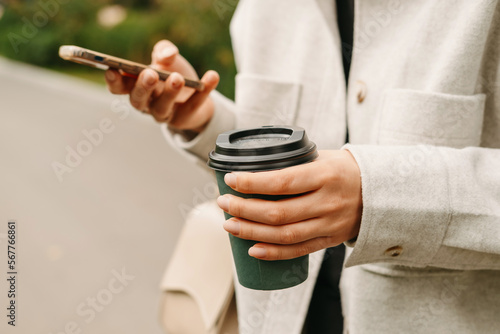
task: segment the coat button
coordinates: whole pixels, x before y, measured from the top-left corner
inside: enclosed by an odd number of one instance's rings
[[[362,103],[365,99],[367,93],[367,89],[366,85],[363,81],[359,80],[356,82],[357,92],[357,99],[358,103]]]
[[[393,257],[397,257],[401,255],[403,251],[403,247],[399,246],[395,246],[387,249],[384,254],[387,256]]]

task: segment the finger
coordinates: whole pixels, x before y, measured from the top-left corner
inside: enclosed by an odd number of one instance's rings
[[[152,94],[152,97],[155,98],[159,98],[163,93],[165,89],[165,81],[161,81],[161,79],[155,86],[154,90]]]
[[[130,102],[132,106],[138,110],[144,111],[148,109],[151,96],[154,90],[156,84],[159,80],[159,76],[155,71],[150,69],[146,69],[140,73],[136,83],[130,94]]]
[[[201,107],[211,92],[216,88],[219,82],[220,78],[217,72],[213,71],[207,71],[200,81],[204,83],[205,87],[204,91],[197,91],[187,100],[178,106],[175,112],[173,120],[171,121],[171,125],[180,129],[193,128],[203,124],[197,124],[197,120],[207,118],[205,114],[209,111]]]
[[[152,63],[160,65],[167,67],[171,66],[175,60],[176,56],[179,55],[179,51],[177,47],[171,42],[167,40],[162,40],[155,44],[153,49],[152,56]]]
[[[153,49],[152,56],[152,62],[151,67],[156,69],[168,71],[173,72],[178,72],[184,74],[182,75],[193,80],[198,80],[198,76],[196,72],[185,58],[180,55],[177,47],[171,42],[167,40],[162,40],[157,43]],[[187,90],[195,90],[190,88]]]
[[[323,173],[321,166],[317,161],[280,170],[261,172],[235,172],[226,174],[224,179],[225,183],[233,189],[239,192],[249,194],[287,195],[296,194],[300,194],[316,190],[322,187],[325,183],[325,173]]]
[[[320,234],[320,231],[324,231],[322,219],[315,219],[307,220],[295,223],[278,226],[273,226],[254,222],[239,218],[231,218],[225,222],[223,226],[226,231],[241,239],[252,240],[256,240],[260,242],[286,245],[295,244],[319,237],[324,235]]]
[[[326,209],[332,210],[332,207],[327,208],[325,201],[318,201],[314,194],[308,194],[296,197],[274,201],[253,198],[247,199],[227,194],[216,199],[219,207],[232,216],[270,225],[280,225],[293,223],[317,217],[322,215]]]
[[[179,94],[184,86],[184,79],[181,75],[177,73],[172,73],[168,78],[164,85],[164,89],[162,94],[152,103],[150,107],[150,111],[153,117],[159,122],[163,122],[170,118],[173,113],[173,108],[176,102],[176,99]]]
[[[306,255],[330,247],[334,247],[342,242],[337,241],[332,237],[317,237],[319,238],[312,239],[299,243],[291,245],[281,245],[262,243],[258,243],[249,249],[248,254],[253,257],[263,260],[282,260],[291,259]]]
[[[105,78],[108,89],[111,93],[116,94],[129,94],[133,88],[136,81],[136,79],[130,77],[122,76],[119,72],[115,70],[110,69],[105,72]]]

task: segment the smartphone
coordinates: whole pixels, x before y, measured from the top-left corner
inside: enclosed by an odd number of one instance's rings
[[[118,70],[121,74],[135,78],[145,69],[150,68],[157,72],[159,75],[160,80],[165,81],[171,73],[171,72],[156,69],[149,66],[101,53],[76,46],[70,45],[62,45],[59,50],[59,56],[66,60],[104,70],[110,69],[109,68]],[[193,88],[199,91],[204,91],[204,85],[202,82],[185,78],[185,86]]]

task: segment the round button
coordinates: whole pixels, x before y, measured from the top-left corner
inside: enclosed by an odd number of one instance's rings
[[[387,256],[393,257],[397,257],[401,255],[403,251],[403,247],[399,246],[395,246],[387,249],[384,254]]]
[[[367,88],[365,83],[363,81],[359,80],[356,82],[357,90],[357,99],[358,103],[362,103],[365,100],[367,92]]]

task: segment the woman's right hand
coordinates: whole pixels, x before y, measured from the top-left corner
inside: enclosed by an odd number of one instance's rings
[[[128,94],[133,107],[153,116],[157,122],[165,122],[170,126],[179,130],[190,130],[198,133],[202,131],[214,114],[214,106],[209,94],[217,85],[219,81],[219,74],[214,71],[207,71],[201,80],[205,86],[204,91],[197,91],[193,88],[185,87],[184,77],[195,80],[199,80],[197,73],[188,61],[180,55],[177,47],[170,41],[162,40],[155,45],[152,54],[152,62],[151,67],[172,72],[165,82],[159,80],[158,74],[153,69],[147,69],[141,72],[137,79],[122,75],[117,70],[108,70],[105,75],[108,88],[112,94]]]

